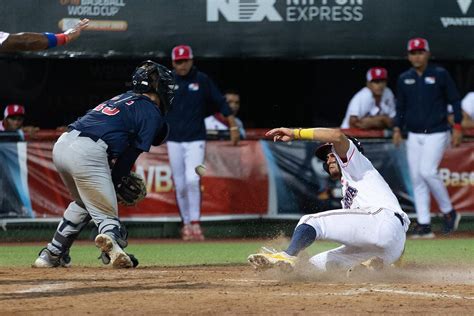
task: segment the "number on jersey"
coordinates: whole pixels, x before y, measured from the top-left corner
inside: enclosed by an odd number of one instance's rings
[[[109,116],[113,116],[119,113],[121,111],[117,108],[116,108],[108,106],[104,103],[101,103],[92,110],[100,112]]]

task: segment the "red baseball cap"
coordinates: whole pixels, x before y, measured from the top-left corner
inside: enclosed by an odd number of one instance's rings
[[[175,61],[180,60],[184,60],[193,59],[193,53],[191,47],[187,45],[179,45],[175,47],[174,47],[172,51],[172,60]]]
[[[388,76],[388,73],[386,69],[381,67],[373,67],[368,70],[366,75],[367,81],[380,80],[387,80]]]
[[[24,106],[16,104],[9,104],[11,105],[7,105],[4,111],[4,118],[6,118],[10,116],[20,115],[24,116],[25,115],[25,111]]]
[[[421,50],[430,51],[429,46],[429,44],[427,40],[423,38],[413,38],[408,41],[407,49],[409,52],[417,50]]]

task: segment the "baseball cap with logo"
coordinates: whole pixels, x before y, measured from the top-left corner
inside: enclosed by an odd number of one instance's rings
[[[430,51],[429,46],[429,44],[427,40],[423,38],[413,38],[408,41],[407,49],[410,53],[412,51],[419,50]]]
[[[191,47],[187,45],[179,45],[175,47],[174,47],[172,51],[172,59],[173,61],[184,60],[193,59],[193,53]]]
[[[366,75],[367,81],[380,80],[387,80],[388,76],[388,73],[386,69],[381,67],[373,67],[368,70]]]
[[[22,105],[14,104],[9,104],[11,105],[7,105],[4,111],[4,118],[6,118],[10,116],[17,116],[19,115],[24,116],[25,114],[25,110],[23,106]]]

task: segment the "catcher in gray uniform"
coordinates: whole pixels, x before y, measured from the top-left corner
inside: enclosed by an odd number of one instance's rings
[[[152,145],[160,145],[167,137],[169,128],[163,117],[172,104],[174,82],[172,74],[166,67],[151,61],[144,61],[135,71],[132,78],[133,90],[117,96],[98,105],[69,126],[68,132],[61,135],[53,149],[53,161],[63,181],[73,197],[73,201],[68,206],[51,242],[40,253],[33,266],[39,268],[66,267],[70,266],[69,249],[80,232],[92,219],[99,231],[94,243],[102,251],[101,258],[105,264],[111,263],[115,268],[128,268],[138,266],[138,261],[123,250],[127,245],[127,232],[118,217],[118,203],[134,205],[146,196],[146,188],[142,179],[135,174],[130,172],[138,156],[143,152],[148,152]]]

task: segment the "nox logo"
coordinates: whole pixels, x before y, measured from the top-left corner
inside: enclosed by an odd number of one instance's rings
[[[469,9],[470,6],[472,2],[472,0],[457,0],[459,7],[463,14],[465,15]]]
[[[282,17],[274,7],[276,0],[207,0],[207,22],[215,22],[219,20],[219,12],[228,22],[257,22],[262,21],[266,18],[270,21],[283,21]]]

